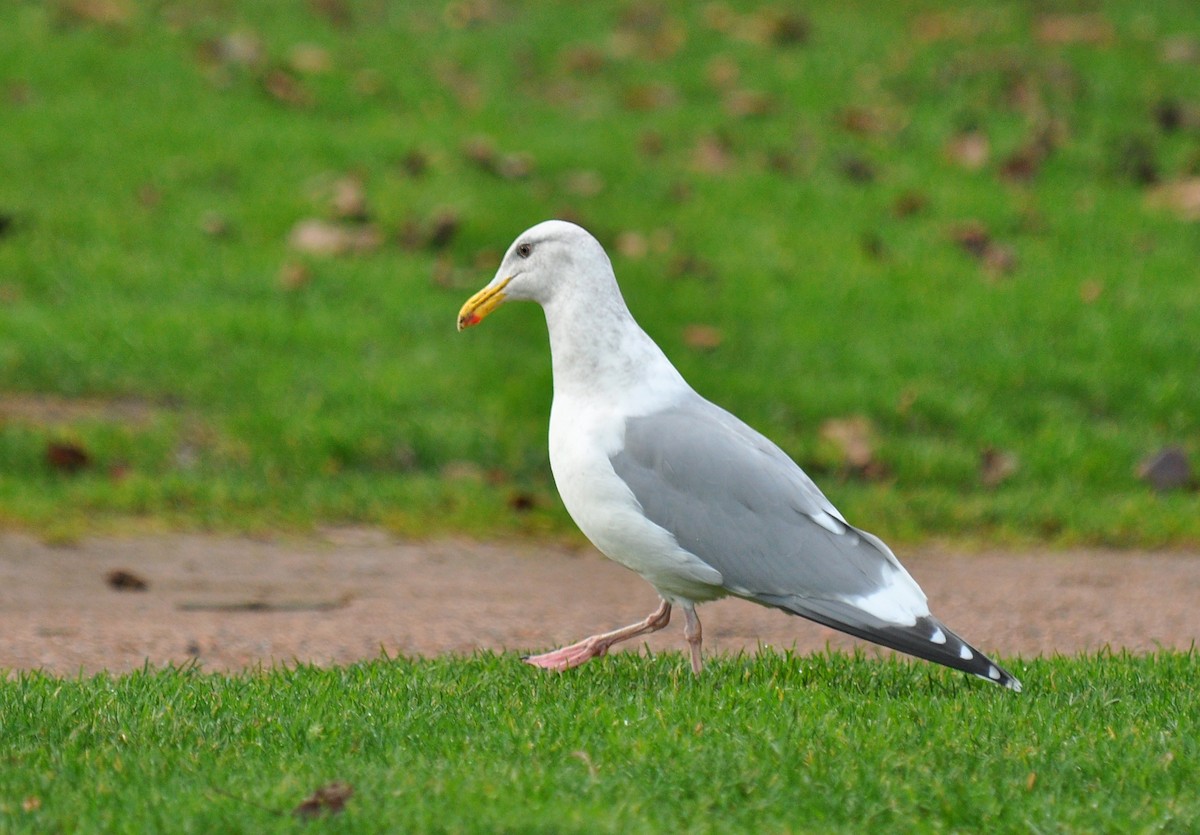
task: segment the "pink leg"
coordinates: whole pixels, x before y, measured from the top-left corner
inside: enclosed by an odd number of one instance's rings
[[[645,634],[657,631],[667,626],[670,620],[671,604],[664,599],[658,609],[642,621],[610,632],[592,636],[572,645],[548,653],[522,658],[526,663],[547,669],[561,671],[578,666],[593,658],[604,656],[614,644]]]
[[[694,606],[689,605],[684,609],[685,615],[685,636],[690,648],[692,670],[695,675],[699,675],[702,671],[703,665],[701,653],[702,637],[702,630],[700,620],[696,614]]]

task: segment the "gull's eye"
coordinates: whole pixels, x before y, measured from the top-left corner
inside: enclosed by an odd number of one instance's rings
[[[533,248],[532,244],[528,243],[523,243],[517,246],[516,253],[523,258],[527,258],[531,255]]]

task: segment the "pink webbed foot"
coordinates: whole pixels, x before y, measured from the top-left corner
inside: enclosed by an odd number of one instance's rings
[[[642,621],[610,632],[592,636],[576,643],[547,653],[522,658],[526,663],[542,668],[557,671],[564,671],[581,665],[591,659],[605,655],[614,644],[645,634],[657,631],[668,625],[671,612],[671,604],[663,600],[659,608]]]
[[[526,663],[545,669],[557,671],[564,671],[581,665],[591,659],[605,655],[608,651],[609,645],[596,640],[601,636],[594,636],[571,645],[549,652],[537,655],[526,656],[521,659]]]

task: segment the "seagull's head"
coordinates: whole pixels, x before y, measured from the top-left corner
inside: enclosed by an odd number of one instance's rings
[[[573,293],[590,289],[582,286],[592,282],[605,282],[615,286],[610,262],[599,242],[583,228],[567,221],[550,220],[535,225],[518,236],[506,253],[494,278],[463,305],[458,316],[458,329],[462,330],[480,322],[502,303],[508,300],[530,300],[545,306],[562,293]]]

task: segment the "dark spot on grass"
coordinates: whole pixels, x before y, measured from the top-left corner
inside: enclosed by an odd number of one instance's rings
[[[52,441],[47,444],[44,455],[47,465],[56,472],[72,475],[79,473],[91,464],[91,457],[87,450],[77,443],[60,441]]]
[[[319,787],[293,810],[294,815],[304,818],[312,818],[327,814],[337,814],[343,811],[347,802],[354,793],[354,789],[349,783],[334,781]]]

